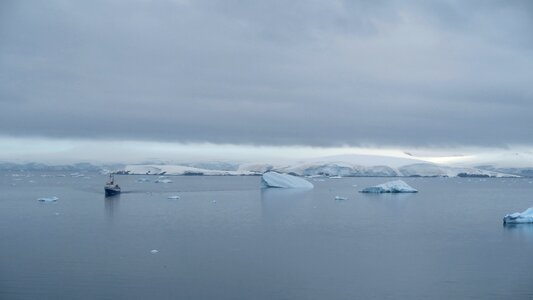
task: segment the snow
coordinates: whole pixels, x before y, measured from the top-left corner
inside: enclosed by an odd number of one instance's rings
[[[268,188],[292,188],[311,189],[314,187],[312,183],[302,178],[290,175],[277,173],[278,172],[272,172],[263,173],[262,178],[262,183],[263,187]]]
[[[403,181],[401,180],[395,180],[397,181],[392,181],[388,182],[378,185],[370,187],[365,188],[359,192],[366,193],[414,193],[418,192],[417,190],[413,188]]]
[[[230,171],[220,170],[204,169],[187,166],[179,165],[127,165],[124,170],[129,174],[142,175],[207,175],[211,176],[230,175],[253,175],[253,173],[246,171]]]
[[[46,197],[38,198],[37,200],[41,202],[55,202],[60,198],[53,196],[55,197]]]
[[[245,164],[241,164],[238,169],[237,171],[240,173],[247,173],[262,174],[272,170],[274,167],[273,165],[265,163],[247,163]]]
[[[519,177],[514,175],[479,168],[441,165],[415,159],[374,155],[340,155],[335,156],[296,160],[273,163],[265,162],[250,162],[239,164],[221,163],[211,162],[207,164],[197,163],[193,165],[159,165],[155,164],[147,165],[127,165],[124,170],[127,174],[147,175],[205,175],[209,176],[238,175],[260,175],[269,171],[313,178],[318,177],[403,177],[456,177],[460,175],[464,176],[497,177]],[[217,167],[225,169],[215,169]]]
[[[497,172],[484,170],[478,168],[464,167],[460,167],[446,166],[428,163],[418,163],[416,164],[407,165],[399,168],[400,173],[404,176],[436,177],[457,177],[461,174],[465,174],[468,176],[475,176],[498,177],[519,177],[519,176]]]
[[[521,213],[515,213],[506,215],[503,219],[504,224],[512,224],[529,223],[533,223],[533,207],[530,207],[523,212]]]

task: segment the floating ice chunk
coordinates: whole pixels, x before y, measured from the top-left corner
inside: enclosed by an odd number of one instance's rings
[[[263,174],[262,179],[262,187],[267,188],[301,188],[310,189],[314,187],[312,183],[302,178],[290,175],[277,173],[278,172],[267,172]]]
[[[333,176],[329,177],[329,179],[340,179],[343,177],[341,176]]]
[[[173,196],[169,196],[168,199],[180,199],[180,196],[176,195],[171,195]]]
[[[37,200],[41,202],[54,202],[58,200],[60,198],[53,196],[55,197],[46,197],[38,198]]]
[[[415,193],[419,191],[415,189],[410,186],[403,181],[401,180],[395,180],[397,181],[392,181],[388,182],[378,185],[370,187],[365,188],[359,192],[366,193]]]
[[[137,182],[149,182],[149,179],[147,178],[143,178],[145,177],[137,179]]]
[[[339,196],[335,196],[335,200],[347,200],[347,197]]]
[[[150,251],[150,253],[155,254],[159,252],[158,250],[154,249]]]
[[[156,183],[172,183],[172,180],[168,179],[159,179],[154,182]]]
[[[512,224],[529,223],[533,223],[533,207],[528,208],[528,209],[521,213],[515,213],[506,215],[503,219],[504,224]]]

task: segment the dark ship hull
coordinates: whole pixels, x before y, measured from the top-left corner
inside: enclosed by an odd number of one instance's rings
[[[105,192],[105,196],[107,197],[116,195],[120,194],[121,191],[120,188],[112,187],[106,187],[104,188]]]

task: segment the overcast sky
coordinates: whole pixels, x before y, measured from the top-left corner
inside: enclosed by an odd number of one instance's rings
[[[389,1],[385,0],[349,1],[332,0],[288,1],[236,1],[136,0],[118,1],[2,0],[0,4],[0,135],[12,138],[95,139],[132,140],[158,142],[264,145],[349,146],[446,148],[450,147],[533,148],[533,1]]]

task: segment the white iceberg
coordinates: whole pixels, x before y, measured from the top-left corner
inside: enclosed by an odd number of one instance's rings
[[[349,198],[342,196],[335,196],[335,200],[344,201],[342,200],[346,200]]]
[[[171,195],[173,196],[168,196],[168,199],[176,199],[174,200],[180,199],[180,196],[176,195]]]
[[[523,212],[521,213],[515,213],[504,216],[503,220],[504,224],[514,224],[529,223],[533,223],[533,207],[530,207]]]
[[[55,202],[60,198],[53,196],[55,197],[46,197],[38,198],[37,200],[41,202]]]
[[[137,179],[137,182],[144,183],[142,182],[147,182],[151,181],[147,178],[144,177],[142,178]]]
[[[294,188],[311,189],[314,187],[312,183],[302,178],[286,174],[282,174],[275,172],[267,172],[262,175],[262,186],[266,188]]]
[[[395,180],[397,181],[392,181],[388,182],[378,185],[370,187],[365,188],[359,192],[366,193],[415,193],[419,191],[413,188],[403,181],[401,180]]]
[[[156,183],[172,183],[172,180],[168,179],[159,179],[154,182]]]

